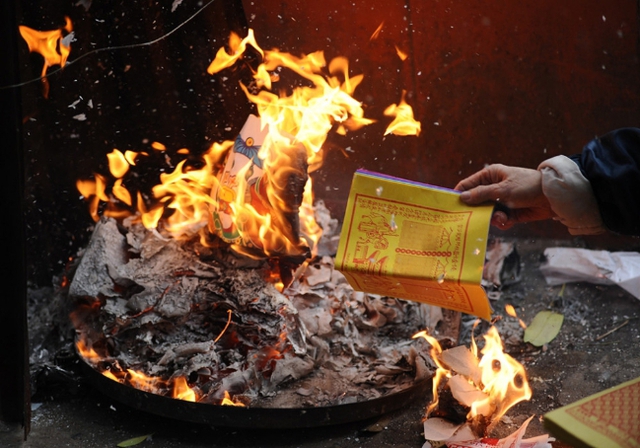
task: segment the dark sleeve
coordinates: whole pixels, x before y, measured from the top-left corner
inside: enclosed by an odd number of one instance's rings
[[[604,224],[609,230],[622,234],[640,236],[640,128],[623,128],[611,132],[588,143],[583,149],[582,153],[570,157],[579,166],[582,173],[590,182],[597,201]]]

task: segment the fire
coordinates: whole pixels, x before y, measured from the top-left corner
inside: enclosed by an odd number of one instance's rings
[[[164,385],[164,382],[160,378],[154,377],[149,376],[141,372],[130,369],[125,370],[128,374],[127,379],[130,385],[138,389],[148,392],[154,392]]]
[[[176,399],[193,402],[197,401],[197,396],[194,390],[189,387],[187,382],[184,377],[177,377],[174,382],[172,397]]]
[[[150,198],[127,188],[127,181],[137,160],[150,153],[130,151],[123,153],[115,148],[108,156],[110,177],[96,173],[93,180],[77,180],[77,189],[88,202],[91,215],[96,222],[101,215],[121,219],[134,214],[148,228],[162,227],[174,238],[189,238],[197,234],[205,245],[213,232],[231,244],[235,251],[254,257],[287,255],[309,257],[322,233],[314,217],[311,173],[322,165],[324,143],[330,130],[342,134],[359,129],[375,121],[365,117],[361,103],[352,96],[364,77],[350,75],[348,60],[338,56],[328,63],[321,51],[299,56],[275,50],[262,50],[257,42],[252,29],[244,39],[231,33],[227,50],[221,47],[206,71],[213,75],[230,67],[242,59],[248,48],[252,48],[262,56],[262,63],[251,69],[258,92],[240,84],[250,102],[255,104],[259,117],[249,137],[213,144],[203,156],[198,167],[190,166],[185,159],[178,163],[172,172],[160,174],[160,184],[153,187]],[[411,107],[405,102],[404,93],[400,104],[390,106],[384,113],[395,118],[386,132],[401,135],[418,135],[421,124],[414,119]],[[288,95],[283,88],[278,95],[271,91],[284,68],[303,80],[305,85],[294,89]],[[154,152],[170,150],[161,142],[153,142],[150,149]],[[180,148],[177,153],[189,155],[187,148]]]
[[[526,373],[522,365],[503,351],[503,345],[497,330],[493,325],[484,336],[485,344],[481,351],[482,357],[478,358],[478,350],[473,338],[470,350],[462,346],[443,351],[437,340],[423,331],[414,335],[414,338],[423,337],[431,346],[430,354],[437,366],[433,381],[433,399],[426,411],[426,419],[437,410],[439,402],[439,391],[445,380],[454,398],[468,408],[467,420],[475,429],[480,428],[481,432],[488,432],[513,405],[531,398],[532,393],[527,380]]]
[[[384,112],[385,115],[395,117],[394,119],[385,131],[385,135],[390,134],[403,136],[414,135],[418,136],[421,130],[421,126],[420,122],[416,121],[413,116],[413,110],[405,101],[406,91],[403,90],[401,100],[398,105],[394,104],[387,107]]]
[[[526,323],[521,319],[518,317],[516,312],[514,308],[511,304],[506,304],[505,306],[505,310],[508,315],[517,319],[521,328],[526,329],[527,327]]]
[[[48,85],[45,77],[48,68],[57,65],[64,67],[71,50],[69,41],[72,39],[72,23],[69,17],[65,17],[65,26],[59,29],[48,31],[38,31],[22,25],[19,28],[20,34],[26,42],[30,52],[36,52],[40,54],[45,58],[41,75],[43,77],[44,89],[44,98],[48,97]]]
[[[371,42],[372,41],[378,38],[380,33],[381,32],[384,25],[384,20],[377,28],[374,32],[370,38]]]
[[[135,388],[143,391],[160,395],[168,395],[175,399],[192,402],[198,402],[201,398],[196,389],[190,387],[185,376],[179,376],[173,379],[166,380],[159,377],[155,377],[133,369],[128,369],[120,370],[116,363],[105,370],[100,364],[104,364],[105,358],[101,356],[94,350],[86,345],[82,339],[78,339],[76,345],[78,352],[83,359],[97,369],[101,371],[102,375],[112,380]],[[224,396],[219,404],[223,405],[238,406],[245,406],[242,402],[232,399],[228,391],[224,391]]]
[[[408,58],[408,54],[397,46],[395,46],[396,52],[399,58],[403,61],[404,61]]]
[[[250,67],[253,81],[250,87],[240,84],[248,100],[254,104],[258,115],[251,115],[234,141],[215,142],[195,163],[187,148],[174,149],[156,140],[140,151],[114,149],[107,155],[108,173],[95,173],[93,179],[79,179],[76,188],[88,203],[91,216],[96,222],[103,216],[121,220],[128,218],[177,239],[199,237],[203,245],[211,245],[212,233],[229,243],[236,252],[253,257],[292,257],[301,265],[312,256],[322,230],[314,216],[312,173],[323,165],[323,147],[330,131],[344,135],[375,122],[365,116],[363,105],[352,96],[363,79],[362,75],[351,76],[347,58],[337,57],[328,62],[321,51],[299,56],[275,50],[263,50],[258,45],[252,29],[245,38],[231,33],[227,48],[220,48],[206,71],[212,75],[229,68],[243,59],[246,51],[251,48],[263,58],[258,65]],[[186,378],[164,379],[114,365],[82,348],[78,345],[79,353],[98,370],[111,379],[143,390],[190,401],[202,400],[200,392],[189,387]],[[184,156],[172,170],[159,174],[159,182],[148,192],[137,191],[131,187],[138,167],[147,161],[174,153]],[[416,121],[403,93],[400,104],[391,106],[384,114],[395,118],[386,132],[401,135],[418,135],[421,124]],[[265,347],[256,363],[266,372],[272,369],[274,361],[284,356],[282,349]],[[278,94],[272,92],[285,70],[300,80],[301,87],[278,87]],[[281,290],[287,285],[275,274],[272,280]],[[223,404],[234,404],[227,392]]]
[[[232,400],[230,395],[228,391],[224,391],[224,397],[221,402],[221,405],[232,406],[237,406],[242,407],[246,406],[243,403]]]
[[[78,351],[85,360],[90,361],[97,361],[102,358],[93,348],[89,347],[88,348],[83,339],[79,339],[76,344]]]
[[[309,212],[312,208],[312,198],[310,194],[291,200],[291,180],[305,183],[300,191],[311,192],[311,178],[306,175],[322,164],[322,147],[330,130],[335,126],[341,130],[355,130],[373,121],[365,118],[361,104],[351,96],[363,76],[350,77],[346,58],[336,58],[330,62],[325,74],[326,61],[322,52],[316,52],[300,57],[274,50],[264,52],[258,45],[251,30],[241,41],[234,33],[229,41],[230,55],[221,48],[207,70],[212,75],[228,67],[241,58],[248,46],[255,47],[263,57],[263,61],[254,71],[254,80],[261,89],[258,93],[251,93],[247,87],[240,84],[247,98],[257,106],[259,123],[241,134],[241,143],[249,148],[255,148],[256,153],[249,162],[233,153],[227,157],[226,167],[220,179],[221,185],[214,191],[218,200],[213,203],[213,212],[217,219],[215,228],[222,237],[232,243],[241,242],[235,248],[242,253],[242,247],[259,247],[269,255],[285,254],[298,255],[304,253],[306,245],[313,247],[319,236],[319,230]],[[279,68],[286,68],[311,84],[294,89],[290,95],[283,94],[277,95],[270,91],[275,79],[270,73]],[[300,220],[300,233],[306,238],[301,241],[289,222],[294,207],[306,217]],[[246,203],[247,190],[255,199]],[[252,189],[259,183],[263,190]],[[234,224],[224,223],[230,218]],[[246,168],[238,169],[238,163]]]
[[[483,356],[479,363],[482,375],[483,392],[488,393],[489,397],[485,404],[491,407],[495,406],[494,421],[499,420],[513,405],[531,398],[532,393],[527,380],[525,371],[523,366],[509,355],[504,353],[502,342],[496,328],[492,326],[484,337],[485,345],[481,351]]]
[[[87,346],[83,339],[78,339],[76,343],[77,351],[84,360],[102,373],[106,377],[114,381],[124,384],[146,392],[162,395],[170,395],[172,398],[186,401],[195,402],[199,401],[199,396],[195,390],[189,386],[185,377],[181,376],[171,380],[165,380],[161,378],[148,375],[143,372],[132,369],[120,369],[117,364],[112,365],[105,369],[101,364],[108,362],[104,357],[99,355],[93,348]]]

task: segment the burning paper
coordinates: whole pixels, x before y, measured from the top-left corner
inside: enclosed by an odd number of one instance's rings
[[[315,258],[322,233],[338,227],[317,218],[319,204],[313,202],[310,172],[322,166],[323,144],[331,130],[343,134],[374,122],[364,116],[363,105],[352,96],[363,76],[350,76],[347,59],[338,56],[327,64],[321,51],[298,57],[276,50],[262,51],[250,30],[244,40],[232,33],[227,50],[221,47],[207,70],[212,76],[242,60],[250,46],[263,58],[256,67],[253,58],[246,58],[242,66],[253,74],[251,85],[239,85],[256,108],[234,140],[215,143],[195,161],[187,148],[175,150],[155,141],[138,152],[113,150],[109,155],[109,173],[78,181],[76,186],[90,205],[91,216],[98,224],[70,285],[70,296],[79,302],[73,317],[79,335],[78,350],[95,369],[121,383],[186,400],[216,404],[225,403],[225,391],[247,403],[276,407],[312,406],[343,403],[372,398],[403,389],[428,376],[427,364],[408,338],[426,325],[429,306],[355,292],[334,268],[332,257]],[[129,182],[146,160],[174,151],[185,158],[159,176],[160,180],[149,192],[130,190]],[[301,84],[270,91],[285,70],[293,73]],[[285,281],[281,264],[292,258],[301,266]],[[402,340],[381,343],[381,328]],[[283,387],[300,381],[294,390]]]
[[[218,174],[211,195],[212,199],[209,229],[228,243],[238,244],[247,250],[256,249],[255,255],[264,253],[268,255],[306,255],[308,251],[306,244],[300,240],[298,215],[308,177],[307,172],[306,152],[302,144],[275,143],[276,138],[268,125],[264,125],[258,117],[251,115],[243,127],[226,157],[223,168]],[[278,145],[281,168],[287,172],[279,175],[277,168],[266,172],[265,167],[272,161],[264,159],[273,153],[261,154],[262,148],[270,145]]]
[[[175,238],[190,238],[198,234],[204,243],[214,234],[230,244],[235,251],[253,257],[294,257],[296,264],[313,253],[322,230],[313,217],[313,188],[309,174],[321,166],[323,158],[323,145],[332,130],[341,134],[359,129],[375,121],[365,117],[362,104],[352,96],[363,77],[350,75],[348,61],[343,57],[336,57],[327,64],[322,51],[298,56],[276,50],[261,50],[252,31],[243,39],[232,32],[227,49],[220,48],[208,68],[208,73],[215,75],[244,59],[244,53],[252,47],[262,58],[257,67],[245,59],[255,81],[250,85],[240,84],[249,101],[255,105],[257,115],[249,117],[235,141],[216,142],[203,156],[200,164],[191,165],[185,160],[178,163],[172,172],[160,174],[161,183],[153,187],[152,195],[128,190],[126,185],[136,160],[150,153],[143,151],[123,154],[115,149],[109,164],[113,180],[101,174],[95,174],[95,180],[78,181],[77,188],[90,204],[91,215],[96,222],[103,215],[120,219],[137,214],[147,229],[162,227]],[[418,134],[419,126],[403,96],[401,102],[385,112],[389,116],[395,117],[388,132],[404,135]],[[285,70],[302,80],[302,85],[294,88],[279,88],[278,94],[271,92]],[[168,150],[159,143],[152,147],[158,151]],[[180,154],[189,155],[188,149],[180,149]]]
[[[421,347],[411,343],[410,335],[431,321],[429,306],[355,292],[333,266],[333,259],[327,256],[315,260],[289,288],[281,292],[268,282],[270,265],[268,261],[238,256],[226,248],[206,248],[196,240],[186,242],[164,237],[126,219],[121,225],[111,218],[102,218],[73,273],[67,294],[77,305],[71,317],[77,332],[77,350],[88,364],[112,380],[152,393],[200,403],[227,404],[229,399],[256,407],[310,407],[343,404],[373,399],[406,389],[428,378],[430,373],[426,360],[426,343]]]
[[[423,337],[432,345],[431,356],[438,367],[433,380],[433,400],[427,408],[425,424],[425,437],[429,440],[464,440],[477,439],[488,435],[492,428],[511,407],[521,401],[530,399],[531,392],[523,366],[509,355],[503,352],[502,342],[496,328],[492,326],[484,337],[485,345],[480,351],[482,357],[478,358],[478,350],[474,338],[470,349],[460,346],[443,351],[437,340],[424,332],[417,333],[414,338]]]
[[[19,26],[19,30],[21,35],[28,45],[30,52],[36,52],[40,54],[45,58],[41,75],[43,78],[44,97],[48,98],[48,84],[45,77],[48,68],[55,65],[64,66],[71,50],[70,43],[73,38],[72,25],[70,18],[65,16],[65,26],[57,30],[45,31],[34,30],[25,26]]]
[[[519,429],[504,439],[487,438],[473,439],[469,439],[470,434],[464,430],[459,430],[445,421],[427,424],[428,422],[442,419],[433,419],[425,421],[425,437],[437,437],[437,440],[446,440],[445,444],[449,448],[552,448],[551,442],[555,440],[547,435],[540,435],[532,438],[524,439],[524,436],[529,423],[533,417],[529,417]],[[432,445],[427,441],[422,448],[430,448]],[[439,439],[444,436],[446,439]]]

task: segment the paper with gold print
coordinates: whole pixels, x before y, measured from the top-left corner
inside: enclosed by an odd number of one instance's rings
[[[470,207],[460,201],[459,192],[359,169],[354,176],[347,205],[336,261],[337,268],[345,275],[351,286],[360,291],[427,303],[479,316],[488,320],[492,316],[487,294],[480,284],[482,276],[490,218],[494,207],[487,205]]]

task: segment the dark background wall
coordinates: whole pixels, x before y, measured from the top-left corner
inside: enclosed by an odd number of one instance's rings
[[[22,86],[25,160],[25,188],[29,279],[45,284],[63,268],[69,256],[86,243],[91,220],[75,188],[76,179],[106,172],[105,155],[115,148],[151,151],[150,142],[161,141],[169,150],[135,180],[142,189],[157,182],[158,166],[167,170],[178,161],[177,149],[187,147],[197,156],[215,141],[234,138],[252,108],[237,85],[248,73],[236,68],[212,77],[205,72],[217,49],[225,44],[231,28],[242,33],[246,25],[254,29],[259,44],[267,50],[274,47],[297,54],[323,50],[328,58],[347,56],[353,74],[364,74],[364,80],[355,93],[369,116],[379,122],[346,136],[332,136],[326,144],[326,165],[315,174],[317,196],[326,200],[335,216],[342,216],[353,170],[363,168],[448,187],[487,164],[496,162],[533,167],[551,155],[577,153],[589,139],[618,127],[640,125],[637,2],[629,0],[592,0],[492,2],[443,0],[293,1],[216,1],[181,28],[173,30],[198,10],[196,2],[147,2],[137,6],[125,1],[112,2],[51,0],[21,0],[18,23],[43,31],[63,26],[65,14],[73,20],[75,36],[69,60],[74,62],[50,77],[50,98],[43,99],[39,81]],[[382,136],[390,118],[382,116],[385,107],[400,100],[403,89],[423,129],[419,137]],[[20,37],[21,76],[24,81],[39,76],[43,58],[29,51]],[[568,237],[566,230],[556,223],[521,226],[512,234],[536,237]],[[409,56],[403,62],[396,53],[396,46]],[[377,39],[369,39],[380,24],[384,23]],[[91,53],[94,49],[119,48]]]
[[[331,152],[321,177],[331,188],[330,198],[342,198],[349,186],[349,178],[341,173],[361,167],[448,187],[489,163],[502,163],[535,168],[543,159],[560,154],[578,153],[587,141],[614,128],[640,125],[640,76],[638,56],[638,4],[631,0],[507,1],[405,0],[377,1],[353,1],[325,0],[321,2],[270,1],[243,1],[250,26],[264,45],[305,53],[321,49],[329,56],[344,55],[350,59],[353,72],[365,74],[363,85],[356,90],[356,96],[364,102],[368,114],[383,119],[381,110],[399,100],[402,88],[408,90],[408,100],[422,124],[422,134],[416,138],[382,137],[384,126],[375,125],[348,140],[353,153]],[[567,237],[566,231],[557,224],[520,228],[522,234]],[[377,40],[369,41],[372,34],[381,22],[385,22]],[[410,55],[404,62],[396,55],[395,45]]]

